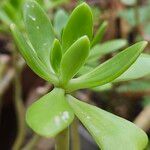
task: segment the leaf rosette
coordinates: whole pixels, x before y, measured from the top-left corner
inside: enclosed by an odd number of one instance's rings
[[[99,108],[90,105],[80,101],[73,97],[70,93],[79,89],[92,88],[104,85],[114,81],[126,71],[127,71],[140,55],[147,44],[145,41],[139,42],[127,48],[116,55],[112,58],[94,68],[92,67],[83,73],[80,73],[81,68],[85,67],[87,63],[92,58],[105,52],[106,47],[106,53],[112,50],[118,49],[126,44],[125,40],[116,41],[103,45],[99,45],[99,50],[93,50],[94,46],[103,36],[107,24],[103,23],[99,29],[95,37],[93,37],[93,18],[90,7],[85,2],[75,8],[69,17],[64,16],[65,20],[62,21],[62,26],[58,26],[58,16],[55,22],[57,26],[54,29],[48,17],[40,6],[40,5],[33,1],[27,1],[24,7],[24,20],[27,33],[27,39],[20,33],[15,25],[11,25],[11,30],[20,52],[31,69],[38,75],[45,80],[53,84],[54,85],[54,89],[31,105],[28,109],[26,115],[26,120],[29,126],[38,134],[47,137],[53,137],[60,133],[72,123],[75,114],[91,134],[101,149],[106,150],[117,150],[115,149],[124,150],[142,150],[146,145],[148,140],[146,134],[132,123],[122,118],[116,116]],[[101,52],[102,46],[104,50]],[[55,35],[56,32],[58,36]]]

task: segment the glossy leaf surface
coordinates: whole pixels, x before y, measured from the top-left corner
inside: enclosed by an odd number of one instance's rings
[[[91,39],[93,34],[93,28],[92,30],[93,25],[93,21],[91,9],[89,7],[86,3],[83,3],[76,7],[70,16],[66,26],[63,31],[62,40],[63,53],[65,53],[66,50],[79,38],[85,35],[87,35],[89,39]]]
[[[22,35],[17,29],[13,23],[11,26],[11,30],[14,38],[16,42],[18,47],[19,47],[19,51],[22,55],[26,61],[27,63],[34,72],[44,79],[48,81],[50,80],[50,77],[48,73],[49,72],[45,65],[40,61],[37,55],[34,51],[29,45],[26,41],[24,37]]]
[[[54,34],[53,29],[48,17],[47,17],[45,13],[42,9],[39,4],[33,1],[28,1],[30,2],[26,2],[24,9],[24,19],[27,31],[28,31],[28,35],[32,45],[37,53],[38,57],[44,62],[45,65],[49,67],[50,66],[49,59],[50,51],[54,38]]]
[[[146,134],[141,129],[137,127],[132,123],[120,117],[114,115],[99,108],[85,103],[78,100],[71,96],[67,96],[68,100],[73,110],[76,115],[91,134],[96,142],[102,150],[142,150],[146,147],[148,140],[148,138]]]
[[[125,81],[136,79],[144,77],[150,75],[150,55],[146,54],[141,54],[139,57],[131,67],[120,76],[117,79],[116,78],[114,82]]]
[[[51,65],[53,69],[57,74],[59,70],[59,69],[62,56],[61,46],[59,41],[56,39],[55,39],[52,47],[50,55],[50,59]]]
[[[26,120],[28,124],[37,134],[47,137],[53,137],[63,130],[67,127],[68,127],[71,122],[72,122],[74,118],[74,114],[71,108],[66,100],[64,90],[62,89],[55,88],[55,89],[41,98],[37,101],[32,104],[28,109],[26,115]]]
[[[86,36],[84,36],[82,37],[75,42],[67,51],[63,56],[62,59],[60,66],[61,82],[62,80],[63,84],[67,83],[78,71],[83,65],[84,64],[86,59],[88,56],[90,47],[90,43],[88,37]]]
[[[129,47],[112,58],[100,65],[90,72],[78,78],[74,79],[72,79],[68,85],[68,89],[73,90],[77,89],[93,87],[105,84],[112,81],[119,76],[129,68],[134,62],[138,57],[147,44],[147,42],[139,42]]]

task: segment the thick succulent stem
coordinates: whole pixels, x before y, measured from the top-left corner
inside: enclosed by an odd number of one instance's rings
[[[25,119],[24,121],[25,116],[25,112],[23,102],[21,96],[22,91],[21,90],[20,76],[21,72],[21,68],[18,66],[17,61],[17,53],[18,52],[14,51],[14,67],[16,72],[14,80],[14,85],[15,89],[14,94],[15,104],[16,112],[17,116],[18,130],[17,136],[12,149],[15,150],[19,150],[22,145],[24,141],[25,137]]]
[[[66,129],[59,134],[57,135],[55,140],[56,140],[55,150],[69,150],[69,128]]]
[[[77,118],[75,118],[71,126],[71,136],[72,140],[71,138],[72,142],[72,150],[80,150],[80,139],[78,131],[78,122]]]

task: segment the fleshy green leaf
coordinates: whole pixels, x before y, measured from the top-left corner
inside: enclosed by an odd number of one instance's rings
[[[113,40],[100,44],[98,44],[91,49],[90,54],[88,60],[89,61],[96,60],[100,58],[102,56],[107,54],[118,50],[126,46],[127,45],[127,41],[123,39],[115,39],[117,40]]]
[[[99,86],[92,88],[91,89],[91,90],[97,92],[106,91],[112,89],[112,84],[110,83],[108,83],[101,86]]]
[[[130,67],[138,57],[147,44],[147,42],[143,41],[141,42],[139,42],[129,47],[112,58],[100,65],[90,72],[78,78],[74,79],[71,80],[68,85],[67,89],[69,89],[69,91],[73,91],[72,90],[85,88],[94,87],[98,86],[103,85],[114,80],[114,79],[118,77]]]
[[[26,120],[28,124],[37,134],[47,137],[53,137],[70,125],[74,118],[74,114],[71,108],[66,100],[64,90],[62,89],[55,88],[54,90],[41,98],[32,104],[28,109],[26,115]]]
[[[56,73],[58,73],[61,60],[62,56],[61,46],[59,41],[56,39],[55,39],[51,50],[50,57],[51,65],[53,69]]]
[[[73,110],[76,115],[84,125],[91,134],[95,140],[96,142],[102,150],[142,150],[146,147],[148,140],[147,135],[141,129],[137,127],[132,123],[124,119],[114,115],[110,113],[91,105],[85,103],[78,100],[71,96],[68,96],[68,100]]]
[[[148,93],[150,89],[150,85],[149,81],[144,81],[140,80],[142,81],[130,81],[129,83],[125,84],[123,84],[117,87],[115,90],[120,93],[144,93],[142,94],[147,93]]]
[[[19,48],[18,51],[19,49],[19,51],[22,55],[26,61],[27,63],[34,72],[44,79],[48,81],[51,81],[48,69],[46,67],[39,59],[37,55],[34,50],[30,47],[24,38],[21,34],[17,29],[13,23],[11,26],[11,30],[15,40]]]
[[[85,65],[81,67],[78,73],[78,77],[80,75],[82,75],[93,70],[93,67],[86,65]]]
[[[57,34],[60,39],[62,32],[62,31],[65,26],[67,22],[69,17],[67,13],[66,11],[65,13],[65,11],[61,9],[57,11],[54,17],[54,27]]]
[[[25,23],[28,33],[29,38],[34,48],[37,53],[38,57],[44,62],[45,65],[49,67],[50,65],[49,59],[50,51],[54,38],[54,34],[53,29],[51,23],[49,19],[46,15],[44,11],[42,9],[39,4],[34,1],[27,1],[24,8],[24,19]]]
[[[105,33],[108,23],[106,21],[102,23],[99,28],[95,36],[92,41],[91,46],[92,47],[98,43],[101,42],[102,39]]]
[[[139,57],[131,67],[120,76],[116,79],[113,81],[116,82],[131,80],[136,79],[144,77],[148,75],[150,75],[150,55],[146,54],[141,54]]]
[[[66,50],[79,38],[85,35],[87,35],[89,39],[91,39],[93,34],[93,28],[92,30],[93,25],[93,21],[91,9],[89,7],[86,3],[83,3],[76,7],[70,16],[67,24],[63,31],[62,40],[62,44],[63,52],[64,54]]]
[[[86,36],[84,36],[82,37],[75,42],[67,51],[63,56],[62,59],[60,66],[60,71],[61,77],[60,77],[63,84],[66,84],[78,71],[83,65],[84,64],[86,59],[88,56],[90,47],[90,43],[88,37]]]

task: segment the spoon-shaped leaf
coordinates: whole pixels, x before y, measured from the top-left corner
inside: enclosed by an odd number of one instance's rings
[[[19,51],[22,55],[26,61],[27,63],[34,72],[41,77],[46,80],[48,81],[52,80],[50,78],[49,72],[45,65],[40,61],[37,55],[34,50],[30,47],[24,38],[21,34],[17,29],[13,23],[10,27],[11,27],[11,30],[14,38],[19,48],[18,51],[19,49]]]
[[[66,11],[65,13],[65,11],[61,9],[57,11],[54,17],[54,27],[57,34],[60,39],[62,32],[62,31],[65,26],[67,22],[69,17],[67,13]]]
[[[87,35],[89,39],[91,39],[93,34],[93,28],[92,30],[93,23],[93,19],[91,10],[87,4],[86,3],[82,3],[74,9],[74,10],[70,16],[67,24],[63,31],[62,39],[62,43],[63,53],[65,53],[65,52],[76,40],[82,36]]]
[[[105,20],[100,26],[97,32],[92,41],[91,46],[92,47],[98,43],[101,42],[102,39],[105,33],[105,32],[108,24]]]
[[[62,56],[61,46],[59,41],[56,39],[55,38],[50,54],[50,59],[51,65],[53,69],[56,73],[58,73],[61,60]]]
[[[113,81],[116,82],[131,80],[136,79],[144,77],[148,75],[150,75],[150,55],[146,54],[144,54],[144,53],[139,56],[139,57],[131,67],[120,76],[116,79]]]
[[[148,140],[147,135],[141,129],[137,127],[132,123],[124,119],[114,115],[110,113],[91,105],[85,103],[78,100],[71,96],[68,96],[68,100],[75,114],[80,120],[91,134],[95,140],[96,142],[102,150],[142,150],[146,147]]]
[[[71,46],[63,56],[62,59],[60,66],[60,72],[61,76],[60,76],[62,83],[62,84],[66,84],[78,71],[83,65],[84,64],[86,59],[88,56],[90,47],[90,43],[88,37],[86,36],[84,36],[79,39],[73,44]]]
[[[88,60],[89,61],[97,60],[98,59],[102,56],[107,54],[118,50],[126,46],[127,45],[127,41],[123,39],[116,39],[114,40],[110,40],[112,41],[105,42],[101,44],[98,44],[91,49],[90,54]]]
[[[34,48],[37,53],[38,57],[48,66],[50,65],[49,60],[50,51],[54,38],[54,34],[53,29],[51,23],[49,19],[46,15],[44,11],[42,9],[39,4],[34,1],[27,1],[24,8],[24,19],[25,23],[28,33],[29,38]]]
[[[62,89],[55,88],[55,89],[35,102],[28,108],[26,115],[26,120],[28,124],[37,134],[47,137],[53,137],[63,130],[67,127],[68,127],[71,122],[72,122],[74,118],[74,114],[71,108],[66,100],[64,90]]]
[[[77,89],[85,88],[94,87],[105,84],[112,81],[116,78],[118,77],[130,67],[138,57],[147,44],[147,42],[143,41],[141,42],[139,42],[129,47],[112,58],[100,65],[90,72],[78,78],[74,79],[72,79],[69,83],[67,88],[71,91]]]

